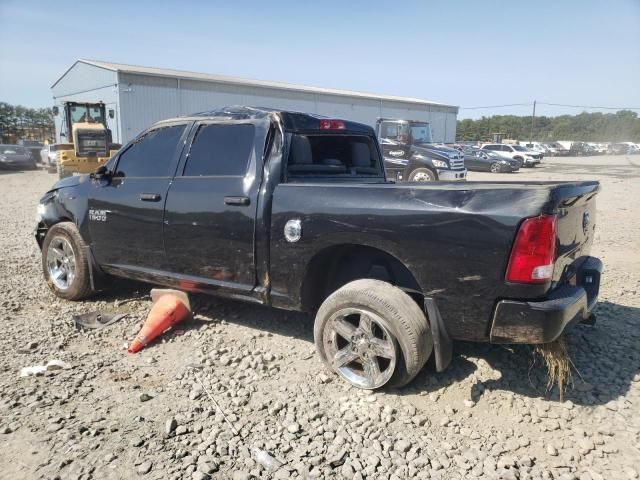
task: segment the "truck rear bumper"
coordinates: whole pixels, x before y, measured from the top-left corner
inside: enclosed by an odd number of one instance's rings
[[[494,313],[490,337],[491,343],[522,343],[533,344],[548,343],[554,341],[568,328],[579,322],[588,322],[597,301],[601,274],[603,268],[602,263],[598,258],[588,257],[582,264],[576,272],[575,285],[567,284],[554,289],[545,301],[524,301],[502,300],[497,303]]]

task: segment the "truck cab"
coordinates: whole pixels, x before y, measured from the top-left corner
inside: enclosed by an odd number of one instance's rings
[[[464,165],[464,154],[455,149],[433,143],[430,123],[423,121],[379,118],[376,123],[376,133],[383,152],[385,170],[389,179],[400,181],[461,181],[466,180],[467,172]]]

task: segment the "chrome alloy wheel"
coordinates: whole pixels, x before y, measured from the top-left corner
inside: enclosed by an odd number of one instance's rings
[[[67,290],[72,284],[76,276],[76,260],[74,252],[69,241],[64,236],[56,236],[50,243],[47,250],[47,269],[49,277],[58,290]]]
[[[335,312],[327,322],[323,334],[323,340],[324,350],[330,363],[336,372],[356,387],[370,389],[378,388],[386,384],[394,373],[397,360],[397,349],[395,339],[379,316],[372,312],[359,308],[346,308]]]
[[[431,181],[433,180],[432,176],[425,172],[418,172],[413,176],[412,181],[419,182],[426,182]]]

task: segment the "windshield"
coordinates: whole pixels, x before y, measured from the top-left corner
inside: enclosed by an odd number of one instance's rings
[[[411,135],[414,143],[432,143],[432,139],[430,125],[427,123],[423,124],[411,124]]]
[[[24,148],[20,146],[8,145],[1,145],[0,148],[0,154],[25,154],[25,150]]]
[[[512,145],[513,148],[518,151],[524,152],[528,151],[528,149],[522,146],[518,145]]]
[[[98,123],[104,123],[104,119],[101,112],[101,108],[97,106],[83,105],[70,106],[70,111],[71,123],[74,124],[79,122]]]

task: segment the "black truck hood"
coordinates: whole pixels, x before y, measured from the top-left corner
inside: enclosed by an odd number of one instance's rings
[[[76,186],[82,183],[86,182],[90,175],[85,174],[85,175],[72,176],[64,178],[59,180],[53,185],[49,191],[50,192],[63,188],[72,187]]]
[[[426,143],[421,143],[419,144],[414,144],[413,147],[418,151],[422,151],[442,156],[448,159],[450,155],[456,155],[456,156],[460,153],[455,149],[441,145]]]

